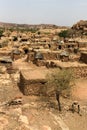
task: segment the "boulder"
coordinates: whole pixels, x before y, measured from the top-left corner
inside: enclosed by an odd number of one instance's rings
[[[21,115],[20,114],[19,121],[20,122],[21,122],[27,125],[29,124],[29,122],[27,116]]]

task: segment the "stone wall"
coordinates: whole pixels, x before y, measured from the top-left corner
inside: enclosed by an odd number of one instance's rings
[[[33,63],[34,59],[34,52],[30,52],[27,57],[27,62],[30,61],[32,61]]]
[[[82,62],[87,64],[87,53],[83,52],[84,53],[81,53],[80,61],[82,61]]]
[[[30,80],[32,79],[25,79],[21,72],[20,71],[20,76],[19,87],[22,93],[27,96],[28,95],[34,95],[38,96],[43,95],[47,95],[46,82],[47,82],[45,78],[44,80],[42,79],[37,79],[39,80],[34,79]],[[72,70],[72,71],[74,75],[75,79],[82,78],[87,78],[87,66],[82,67],[84,66],[80,67],[75,67],[71,68],[73,67],[65,68],[60,68],[63,69],[68,69]]]
[[[59,53],[57,52],[58,53],[54,52],[46,52],[48,53],[43,53],[44,59],[45,60],[58,60],[59,58]]]
[[[21,55],[19,55],[13,54],[12,59],[12,60],[16,61],[14,60],[17,60],[21,58]]]
[[[83,66],[85,67],[77,67],[73,68],[74,72],[76,78],[87,78],[87,67]]]
[[[35,64],[40,67],[41,66],[46,66],[46,61],[44,60],[37,60],[33,62],[35,63],[33,64]]]
[[[78,78],[76,79],[81,78],[87,78],[87,66],[84,66],[80,67],[70,67],[65,69],[69,69],[72,70],[72,71],[74,78]],[[62,69],[64,69],[63,67]]]
[[[79,48],[86,48],[87,46],[87,41],[86,43],[80,42],[82,43],[78,43]]]
[[[26,80],[20,72],[20,80],[19,87],[21,91],[24,95],[35,95],[39,96],[40,95],[45,95],[46,93],[45,88],[46,90],[46,84],[45,86],[46,82],[45,80],[40,80],[42,79],[38,80]]]
[[[58,60],[59,58],[59,53],[57,52],[40,52],[43,54],[44,60]],[[32,61],[33,63],[34,59],[34,52],[32,52],[28,54],[27,61]]]

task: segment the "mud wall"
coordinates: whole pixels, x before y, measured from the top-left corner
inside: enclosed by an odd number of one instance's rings
[[[87,64],[87,53],[81,53],[80,61],[82,61],[82,62]]]
[[[39,96],[42,95],[46,95],[46,90],[45,92],[46,86],[46,81],[44,80],[26,80],[20,72],[20,80],[19,87],[21,91],[24,95],[35,95]]]
[[[45,60],[58,60],[59,58],[59,53],[51,52],[42,52],[44,59]],[[34,61],[34,52],[28,54],[28,58],[27,61]]]
[[[39,80],[35,80],[35,79],[32,80],[28,79],[30,80],[25,79],[23,75],[20,73],[20,76],[19,87],[22,93],[27,96],[30,95],[34,95],[38,96],[43,95],[47,95],[46,86],[46,82],[48,81],[40,79]],[[80,67],[66,68],[65,69],[72,69],[72,71],[76,80],[77,77],[77,79],[80,78],[87,78],[87,66],[83,67]],[[63,69],[65,68],[61,68]]]
[[[54,52],[46,52],[48,53],[43,53],[44,59],[45,60],[58,60],[59,58],[59,53],[54,53],[56,52],[52,53]]]
[[[78,43],[79,48],[83,48],[87,47],[87,43]]]
[[[69,69],[72,70],[73,76],[78,79],[79,78],[87,78],[87,66],[82,66],[84,67],[70,67],[65,69]],[[62,69],[63,69],[63,68],[62,67]]]

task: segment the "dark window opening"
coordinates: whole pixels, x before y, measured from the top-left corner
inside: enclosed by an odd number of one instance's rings
[[[15,37],[14,36],[13,41],[17,41],[18,39],[19,38]]]
[[[25,39],[21,39],[21,42],[27,42],[29,40]]]
[[[9,62],[4,61],[0,61],[0,63],[7,64]]]
[[[70,48],[70,45],[68,45],[68,48]]]
[[[29,50],[28,49],[24,49],[25,54],[28,54],[29,52]]]
[[[60,44],[59,47],[60,50],[62,48]]]

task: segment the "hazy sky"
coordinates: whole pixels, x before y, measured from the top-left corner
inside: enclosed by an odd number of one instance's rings
[[[5,22],[22,23],[27,24],[25,23],[32,24],[39,24],[46,23],[60,25],[67,25],[71,26],[75,23],[80,20],[87,20],[87,0],[0,0],[0,21]]]

